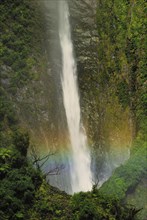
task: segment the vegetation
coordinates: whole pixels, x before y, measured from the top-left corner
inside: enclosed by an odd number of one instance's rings
[[[78,62],[79,78],[84,116],[87,123],[87,129],[89,133],[89,137],[95,147],[106,151],[112,143],[112,136],[114,139],[119,136],[122,145],[126,145],[127,134],[125,124],[127,124],[130,129],[132,144],[130,159],[125,164],[120,166],[113,174],[111,178],[98,191],[95,185],[92,191],[85,193],[81,192],[71,196],[51,186],[46,182],[46,178],[39,168],[35,167],[32,160],[27,157],[30,142],[28,133],[23,132],[17,129],[23,124],[19,117],[22,113],[22,109],[27,112],[27,116],[35,120],[34,114],[41,117],[44,112],[42,105],[42,98],[37,107],[35,97],[42,93],[38,90],[37,85],[41,86],[40,79],[44,71],[45,55],[42,56],[43,52],[42,43],[42,33],[41,20],[38,1],[21,0],[2,0],[0,8],[0,22],[2,34],[1,33],[0,52],[1,56],[0,67],[1,73],[0,78],[1,82],[0,87],[0,186],[0,219],[5,220],[13,220],[24,219],[37,220],[41,219],[98,220],[133,220],[139,210],[143,206],[139,206],[140,200],[140,195],[144,194],[146,170],[146,155],[147,149],[145,137],[147,128],[145,119],[146,111],[146,46],[147,46],[145,33],[146,21],[146,5],[145,1],[134,1],[122,0],[118,1],[108,0],[97,0],[97,9],[96,16],[97,30],[97,35],[95,47],[96,53],[96,62],[94,66],[87,62],[86,64]],[[83,69],[83,65],[91,65],[93,71],[88,69]],[[144,219],[145,213],[144,209],[139,216],[140,219]],[[137,209],[132,206],[128,205],[132,200]],[[55,109],[52,110],[50,117],[54,116]],[[24,102],[23,95],[30,102]],[[36,126],[35,121],[30,130]],[[52,105],[52,98],[48,105]],[[46,88],[48,92],[48,80]],[[21,107],[17,104],[21,101]],[[132,198],[133,193],[136,197]],[[89,60],[85,54],[86,60]],[[43,80],[46,81],[45,75]]]
[[[137,2],[124,0],[126,1],[120,1],[116,3],[112,1],[98,1],[99,7],[98,6],[97,17],[98,27],[100,43],[98,48],[99,54],[100,52],[99,62],[101,66],[101,70],[100,74],[101,78],[101,84],[105,83],[109,87],[114,86],[113,81],[115,84],[115,92],[119,99],[119,101],[123,108],[128,106],[130,110],[133,129],[132,134],[134,138],[141,127],[141,121],[142,117],[145,113],[145,107],[146,103],[145,98],[146,94],[145,93],[146,86],[145,82],[146,80],[145,61],[146,41],[145,32],[145,28],[147,21],[145,14],[146,14],[146,5],[145,1]]]
[[[1,1],[0,10],[1,17],[0,21],[1,31],[0,54],[1,58],[0,65],[0,72],[1,70],[0,79],[1,80],[0,87],[0,118],[1,122],[0,127],[0,147],[7,147],[10,143],[10,137],[12,132],[17,128],[18,124],[24,120],[24,118],[33,118],[33,114],[35,114],[33,108],[37,109],[33,105],[32,97],[34,93],[39,96],[42,87],[38,89],[38,84],[42,74],[44,73],[44,69],[42,67],[44,57],[42,55],[43,48],[42,41],[42,37],[41,33],[43,28],[41,25],[42,23],[42,19],[40,9],[37,1],[22,0],[22,1],[15,0],[15,1],[9,0]],[[31,101],[32,105],[29,105]],[[31,111],[33,113],[31,116]]]
[[[78,59],[79,80],[81,92],[83,112],[85,119],[89,137],[95,149],[94,149],[96,160],[101,162],[99,166],[97,164],[97,176],[104,165],[103,164],[105,151],[112,153],[114,147],[123,149],[126,146],[131,146],[130,158],[125,164],[120,166],[113,174],[111,178],[101,188],[99,191],[107,195],[112,194],[112,196],[123,200],[136,205],[139,208],[145,208],[140,213],[146,212],[145,205],[135,201],[141,201],[140,196],[145,197],[145,188],[143,183],[139,195],[136,190],[140,188],[139,184],[146,181],[146,132],[147,127],[146,122],[146,102],[147,98],[146,91],[146,52],[147,48],[146,37],[146,32],[145,28],[147,23],[146,14],[147,5],[145,1],[133,1],[123,0],[119,1],[107,0],[97,0],[96,18],[97,32],[95,32],[95,19],[92,27],[91,20],[84,20],[87,14],[91,15],[92,20],[94,8],[85,0],[80,4],[78,5],[77,10],[81,7],[82,14],[80,12],[79,20],[75,26],[74,32],[76,39],[75,43]],[[134,193],[140,197],[134,197],[134,201],[129,201],[129,193],[132,198]],[[145,214],[139,215],[138,219],[146,219]],[[80,60],[80,55],[86,58]],[[85,15],[82,9],[85,8]]]
[[[99,192],[109,194],[126,202],[127,195],[135,193],[139,184],[142,180],[146,181],[146,154],[147,150],[146,135],[146,100],[146,72],[145,68],[146,52],[147,47],[146,40],[145,27],[147,22],[146,15],[146,5],[145,1],[136,2],[134,1],[100,1],[98,0],[97,19],[99,39],[98,49],[100,70],[100,74],[98,79],[100,83],[105,90],[108,96],[113,97],[117,97],[119,104],[124,111],[129,109],[128,119],[131,123],[131,130],[132,146],[130,154],[130,158],[125,164],[120,166],[113,174],[111,178],[103,185]],[[144,204],[140,205],[127,199],[127,202],[137,205],[138,208],[144,208],[144,214],[146,209]],[[113,103],[109,110],[110,112],[114,104],[117,112],[120,111],[119,110],[115,103],[115,98],[114,98]],[[139,215],[137,219],[144,219],[145,215]],[[142,187],[142,198],[145,193],[145,188]],[[127,134],[125,134],[125,138],[127,138]],[[110,119],[108,123],[111,123]]]
[[[38,47],[32,47],[32,43],[38,45],[39,39],[37,35],[38,31],[36,27],[38,27],[37,16],[36,10],[32,2],[24,0],[20,2],[16,0],[14,1],[9,1],[5,0],[7,1],[2,1],[1,8],[0,7],[1,13],[1,26],[2,30],[1,43],[1,55],[2,59],[1,60],[2,76],[3,82],[5,79],[5,84],[9,84],[7,86],[11,93],[15,93],[17,89],[26,84],[32,79],[37,76],[37,72],[33,70],[33,67],[37,68],[37,64],[36,55],[34,56],[37,52]],[[36,35],[37,37],[33,37]]]
[[[105,197],[94,187],[92,192],[84,193],[79,193],[72,196],[66,194],[53,187],[48,185],[43,175],[39,169],[35,169],[32,164],[27,158],[27,150],[29,147],[29,139],[28,134],[18,131],[14,133],[12,139],[12,143],[10,147],[0,149],[0,176],[1,180],[0,185],[0,199],[1,197],[0,209],[1,219],[4,220],[9,219],[13,220],[22,219],[70,219],[84,220],[95,219],[114,219],[122,220],[133,219],[137,211],[133,208],[128,207],[122,204],[118,200],[112,199],[114,198]]]
[[[135,145],[132,150],[130,159],[123,165],[122,165],[118,168],[116,170],[110,179],[105,183],[104,184],[100,190],[102,192],[107,194],[111,194],[113,197],[121,199],[125,199],[126,195],[130,193],[129,192],[133,191],[135,188],[140,182],[142,178],[146,177],[147,173],[146,166],[146,160],[147,144],[143,141],[138,140],[134,145]]]
[[[34,169],[27,159],[27,152],[29,145],[29,139],[28,134],[23,134],[19,132],[15,132],[12,138],[12,143],[9,147],[0,149],[0,180],[1,178],[0,187],[0,199],[1,197],[0,209],[1,219],[28,219],[28,213],[25,211],[30,208],[34,201],[35,192],[40,186],[42,182],[42,175],[38,170]]]
[[[93,141],[106,146],[110,143],[112,130],[119,129],[123,130],[123,123],[119,117],[120,115],[126,125],[129,119],[130,123],[129,128],[131,138],[134,139],[140,130],[146,133],[146,123],[144,119],[146,112],[146,62],[146,52],[147,48],[146,37],[146,32],[145,28],[147,23],[146,14],[146,1],[141,1],[137,2],[133,1],[123,0],[118,2],[110,0],[105,1],[97,0],[96,25],[97,23],[97,40],[91,44],[87,44],[84,35],[82,39],[77,35],[77,38],[81,40],[84,46],[86,61],[78,60],[79,72],[79,76],[81,92],[83,101],[82,104],[84,109],[85,115],[89,115],[87,119],[90,137]],[[86,30],[84,24],[84,18],[80,28],[81,32],[91,30],[90,24]],[[90,59],[92,63],[91,65],[93,69],[89,69],[87,66]],[[93,52],[93,47],[95,47],[96,57],[90,56]],[[85,9],[90,11],[91,7],[90,6]],[[91,35],[91,42],[95,35]],[[87,67],[87,69],[82,69],[83,65]],[[87,55],[86,50],[90,51],[89,55]],[[122,132],[119,137],[122,139]],[[77,43],[77,51],[79,45]]]

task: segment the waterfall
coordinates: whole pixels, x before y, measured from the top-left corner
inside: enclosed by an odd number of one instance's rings
[[[59,4],[59,35],[62,54],[62,74],[61,78],[63,94],[63,99],[64,105],[67,121],[69,131],[71,147],[70,171],[71,179],[72,192],[86,191],[91,190],[92,186],[92,175],[90,165],[91,167],[91,160],[90,153],[87,147],[87,141],[85,132],[82,123],[81,125],[81,120],[80,116],[81,114],[80,109],[79,96],[77,82],[77,75],[76,64],[73,53],[73,47],[71,37],[69,18],[69,10],[66,1],[62,0]]]

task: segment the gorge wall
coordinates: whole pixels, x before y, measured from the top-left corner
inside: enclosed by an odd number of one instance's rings
[[[80,96],[82,112],[82,119],[88,135],[88,140],[92,153],[92,168],[95,175],[94,182],[104,180],[111,175],[111,172],[129,156],[129,148],[136,132],[136,122],[144,110],[143,102],[144,86],[143,63],[140,63],[140,58],[144,51],[143,46],[138,49],[138,44],[144,39],[138,35],[134,35],[134,28],[137,32],[140,26],[133,27],[142,5],[134,5],[134,3],[123,3],[114,4],[110,1],[107,2],[82,0],[80,1],[74,0],[69,2],[70,14],[70,19],[72,30],[72,37],[74,44],[74,50],[78,68],[78,78],[80,89]],[[2,83],[1,92],[7,101],[4,107],[3,126],[8,134],[9,132],[10,116],[7,110],[8,106],[12,108],[12,114],[17,116],[13,120],[18,120],[20,125],[31,133],[32,144],[37,145],[36,150],[40,154],[44,154],[48,153],[52,150],[58,149],[63,157],[66,155],[68,139],[62,93],[60,80],[61,64],[61,52],[59,43],[58,28],[57,3],[52,1],[48,6],[47,1],[26,1],[26,7],[23,8],[18,1],[11,3],[12,14],[9,7],[6,3],[7,10],[6,15],[3,19],[2,30],[3,35],[2,40],[2,48],[3,56],[1,68],[2,72],[1,79]],[[3,133],[2,138],[5,146],[5,134]],[[142,94],[142,98],[139,102],[138,96]],[[128,24],[126,24],[126,19],[130,19]],[[119,10],[123,4],[123,11]],[[135,19],[132,21],[132,12]],[[18,6],[22,10],[17,10]],[[63,160],[67,161],[66,156]],[[141,88],[137,91],[137,87]]]
[[[14,10],[14,14],[10,14],[8,9],[7,24],[13,22],[12,27],[9,27],[8,31],[13,32],[16,38],[19,38],[15,42],[16,46],[13,45],[13,41],[6,44],[7,51],[13,51],[13,60],[9,56],[7,62],[3,59],[2,71],[3,69],[2,81],[4,90],[12,107],[17,114],[17,118],[21,126],[30,132],[32,145],[36,146],[35,151],[39,154],[44,155],[52,151],[59,151],[59,155],[57,160],[60,165],[62,160],[68,165],[67,152],[68,136],[62,93],[60,76],[62,67],[61,58],[61,51],[59,43],[58,2],[38,1],[31,1],[30,3],[26,2],[27,7],[24,11],[22,16],[20,11]],[[104,64],[100,62],[100,55],[97,51],[101,44],[97,24],[97,1],[92,2],[87,0],[79,1],[69,1],[70,15],[70,19],[72,30],[72,37],[74,45],[74,50],[77,63],[78,74],[78,78],[80,89],[80,96],[82,113],[82,117],[88,138],[88,142],[93,155],[97,155],[92,160],[92,168],[95,175],[95,181],[105,179],[105,174],[109,176],[114,168],[126,158],[127,151],[123,151],[122,145],[126,148],[130,143],[128,112],[123,111],[113,90],[113,86],[109,82],[103,83],[101,70]],[[25,57],[20,62],[18,57],[22,57],[21,52],[22,47],[27,51]],[[16,8],[21,6],[17,2],[11,5]],[[28,14],[34,18],[33,22],[27,18]],[[20,17],[21,21],[13,20],[13,17]],[[54,158],[51,158],[51,164],[55,165]],[[26,25],[28,25],[28,29],[20,29]],[[125,140],[123,144],[123,136],[125,136]],[[59,185],[60,180],[56,180]],[[114,147],[115,151],[110,149]],[[119,157],[121,151],[121,159]],[[31,40],[29,36],[32,36]]]
[[[108,46],[107,53],[112,53],[108,50],[112,42],[106,42],[101,36],[101,29],[99,29],[98,22],[101,22],[101,25],[105,25],[105,21],[103,17],[99,18],[99,13],[102,8],[103,11],[103,3],[95,0],[91,2],[87,0],[79,1],[69,1],[70,4],[71,16],[72,31],[78,68],[78,74],[81,96],[81,101],[82,115],[86,126],[90,144],[93,151],[97,158],[93,158],[93,167],[97,167],[97,171],[93,171],[99,174],[99,179],[105,178],[104,173],[109,176],[112,170],[126,159],[129,157],[129,148],[131,144],[132,137],[131,133],[130,114],[128,109],[123,110],[116,91],[115,78],[109,70],[105,69],[110,59],[111,61],[111,55],[106,55],[107,62],[104,58],[105,48]]]
[[[146,164],[146,108],[146,28],[146,3],[142,1],[129,1],[73,0],[68,2],[70,10],[70,21],[72,29],[72,38],[74,45],[74,51],[78,68],[78,77],[82,115],[82,120],[88,136],[88,144],[92,154],[92,169],[94,174],[94,183],[100,184],[111,175],[113,169],[122,164],[129,155],[129,146],[133,145],[130,154],[130,159],[118,168],[106,184],[100,189],[105,192],[117,194],[126,201],[136,204],[138,208],[144,207],[143,213],[139,220],[145,218],[145,204]],[[53,178],[49,174],[49,181],[64,190],[70,192],[67,146],[69,142],[65,116],[60,78],[61,66],[62,66],[58,32],[57,1],[52,1],[47,5],[48,1],[30,0],[4,0],[1,5],[1,40],[0,44],[1,48],[0,78],[1,82],[0,89],[0,101],[1,105],[0,112],[0,147],[6,148],[12,144],[13,132],[19,127],[29,132],[32,147],[35,153],[40,156],[50,155],[49,161],[43,169],[44,173],[58,167],[61,174]],[[32,154],[31,148],[28,157]]]

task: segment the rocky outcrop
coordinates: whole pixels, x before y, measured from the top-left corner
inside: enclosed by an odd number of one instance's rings
[[[79,80],[81,82],[83,78],[87,76],[87,74],[95,74],[97,71],[97,59],[98,55],[97,52],[98,38],[96,20],[96,6],[97,8],[96,0],[88,1],[90,0],[83,0],[79,1],[75,0],[73,1],[69,1],[71,21],[71,26],[73,37],[73,41],[75,49],[75,54],[77,61]],[[82,87],[82,83],[80,83],[81,88]]]

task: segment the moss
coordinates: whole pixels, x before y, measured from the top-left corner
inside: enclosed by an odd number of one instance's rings
[[[141,209],[141,210],[137,216],[137,219],[140,220],[144,220],[146,216],[147,210],[146,202],[147,198],[147,192],[146,188],[147,180],[143,177],[140,181],[139,183],[131,192],[127,193],[126,200],[127,203],[133,205],[139,209]]]

